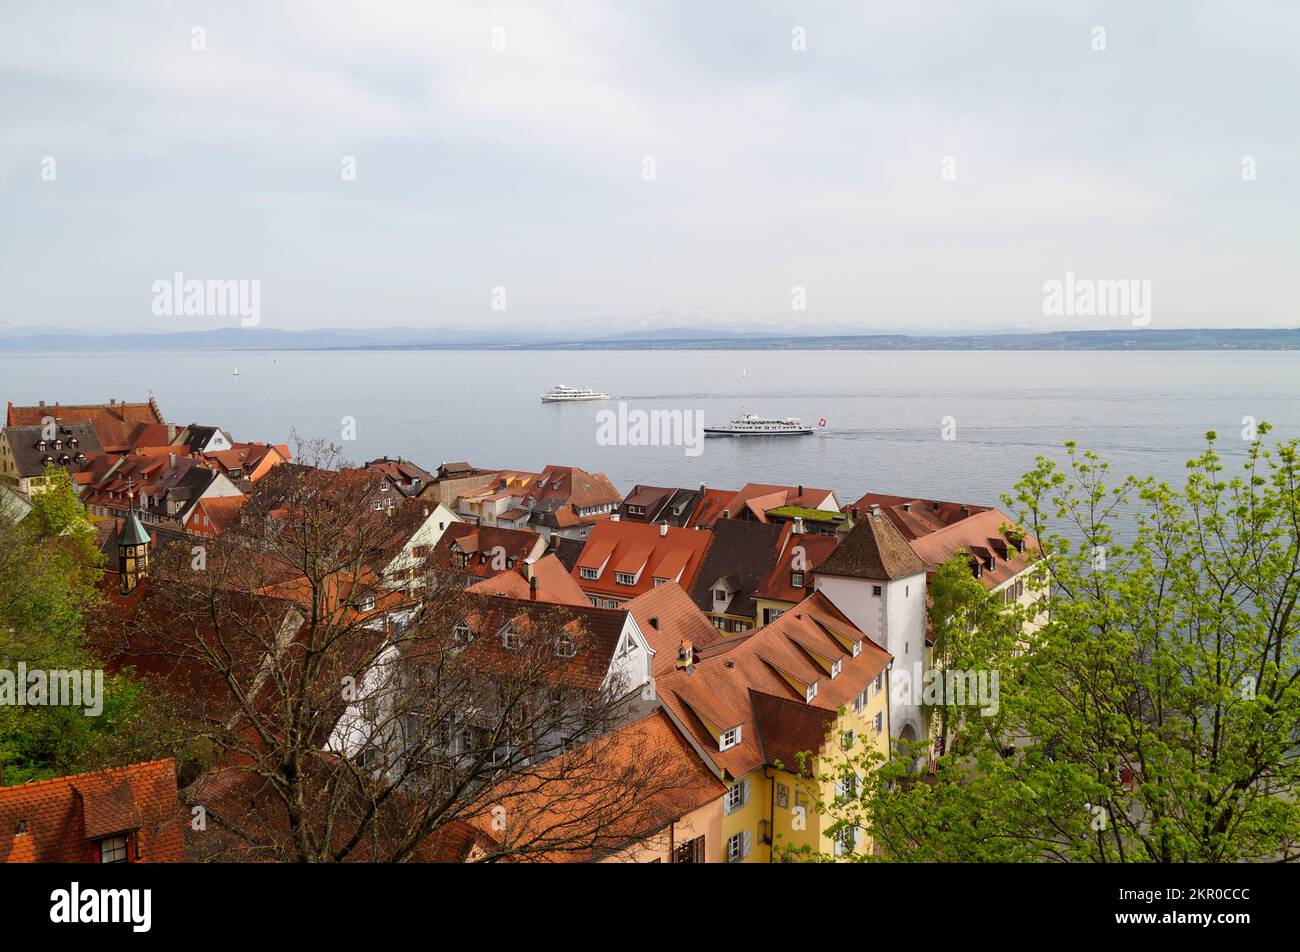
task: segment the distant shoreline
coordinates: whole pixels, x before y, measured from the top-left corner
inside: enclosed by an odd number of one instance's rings
[[[582,340],[545,340],[457,339],[457,332],[433,332],[404,329],[295,331],[227,328],[218,330],[153,334],[94,335],[64,334],[0,335],[0,354],[196,351],[225,352],[308,351],[690,351],[776,350],[805,351],[1116,351],[1143,352],[1186,351],[1300,351],[1300,329],[1144,329],[930,336],[891,334],[823,335],[819,336],[735,334],[725,336],[639,337],[624,334],[613,338]]]

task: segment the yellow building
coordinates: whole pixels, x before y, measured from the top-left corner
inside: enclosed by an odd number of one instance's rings
[[[869,750],[889,755],[888,669],[891,655],[865,637],[824,595],[814,594],[800,601],[766,627],[693,652],[677,670],[656,679],[657,698],[725,785],[719,862],[768,862],[781,858],[781,851],[803,847],[833,855],[847,848],[826,833],[835,818],[818,812],[817,803],[830,803],[837,794],[834,765]],[[874,846],[859,831],[847,850],[870,853]]]

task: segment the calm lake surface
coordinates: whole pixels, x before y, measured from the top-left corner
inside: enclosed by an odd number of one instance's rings
[[[239,440],[287,441],[292,433],[340,441],[345,416],[356,419],[356,441],[342,443],[350,460],[402,455],[430,469],[444,461],[468,459],[479,465],[535,470],[554,462],[605,472],[623,492],[636,483],[737,488],[748,481],[814,485],[836,490],[844,502],[872,490],[994,505],[1040,453],[1058,457],[1067,438],[1097,451],[1118,470],[1182,481],[1185,460],[1202,449],[1205,430],[1217,430],[1224,454],[1243,457],[1242,417],[1270,421],[1276,437],[1300,437],[1300,355],[1282,352],[1087,352],[567,351],[521,352],[366,351],[354,352],[0,354],[0,394],[15,403],[141,400],[152,391],[169,421],[219,424]],[[743,410],[828,424],[812,436],[706,440],[701,455],[688,457],[682,447],[598,446],[596,413],[617,403],[541,404],[538,396],[559,381],[609,392],[635,410],[702,410],[705,426],[723,423]],[[943,418],[955,417],[956,439],[942,440]]]

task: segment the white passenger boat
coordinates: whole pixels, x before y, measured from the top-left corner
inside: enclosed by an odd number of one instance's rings
[[[567,386],[561,382],[549,391],[541,396],[542,402],[567,402],[607,400],[611,399],[608,394],[587,388],[577,388]]]
[[[786,435],[806,435],[815,432],[813,427],[802,424],[799,418],[794,417],[774,418],[748,413],[735,418],[724,426],[704,427],[704,434],[714,436],[763,436]]]

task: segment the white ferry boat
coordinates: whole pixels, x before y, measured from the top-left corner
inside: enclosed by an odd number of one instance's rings
[[[606,393],[596,391],[589,388],[579,388],[569,387],[561,382],[540,397],[542,402],[565,402],[610,400],[610,396]]]
[[[814,432],[814,428],[801,423],[800,419],[795,417],[775,418],[762,417],[749,412],[731,420],[728,425],[704,428],[704,434],[715,436],[761,436],[784,435],[807,435]]]

